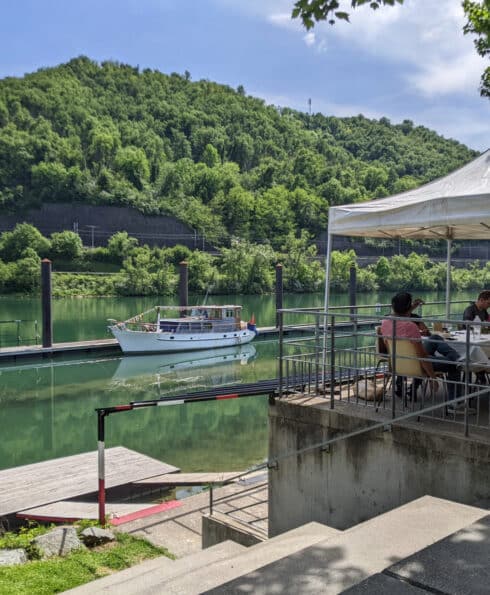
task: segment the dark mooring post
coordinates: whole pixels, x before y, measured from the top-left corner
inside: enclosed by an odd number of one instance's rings
[[[349,295],[350,315],[357,315],[356,300],[357,279],[356,272],[356,267],[352,265],[350,269],[349,286]]]
[[[185,260],[179,263],[180,276],[179,281],[179,306],[185,309],[188,305],[188,264]],[[181,317],[185,316],[186,312],[182,310],[180,313]]]
[[[52,262],[48,259],[43,259],[41,262],[41,285],[42,307],[42,347],[52,347],[52,321],[51,298],[51,268]]]
[[[278,312],[280,310],[283,308],[283,264],[277,264],[276,267],[276,328],[279,328],[280,324],[280,318]]]

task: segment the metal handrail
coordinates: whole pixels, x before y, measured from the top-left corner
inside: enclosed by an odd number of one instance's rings
[[[357,310],[375,308],[391,308],[391,303],[374,303],[376,304],[346,305],[329,306],[327,311],[349,310],[353,308]],[[309,313],[320,312],[324,314],[325,312],[323,308],[311,307],[306,307],[304,308],[285,308],[281,309],[281,312],[288,313]],[[445,305],[446,301],[429,301],[423,303],[422,306],[435,305]],[[450,302],[452,304],[468,304],[468,300],[455,300]]]
[[[291,457],[301,455],[319,449],[325,452],[330,452],[333,445],[348,439],[379,430],[386,431],[391,431],[392,426],[398,423],[421,417],[442,408],[464,402],[466,403],[469,398],[477,397],[490,394],[490,387],[474,393],[453,399],[450,401],[429,406],[419,410],[406,413],[388,421],[377,422],[370,426],[357,429],[347,433],[324,440],[308,446],[283,453],[251,468],[243,472],[238,473],[218,485],[223,486],[235,482],[241,478],[261,470],[268,469],[274,470],[278,468],[279,463]],[[211,516],[213,512],[213,493],[211,488],[209,507]]]

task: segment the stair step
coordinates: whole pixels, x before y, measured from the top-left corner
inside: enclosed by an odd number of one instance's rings
[[[209,595],[242,593],[246,591],[259,595],[272,592],[312,594],[337,594],[413,554],[433,543],[440,540],[488,515],[489,511],[432,497],[426,496],[383,514],[287,557],[268,564],[261,564],[247,574],[243,573],[239,562],[235,559],[218,563],[207,569],[208,575],[198,570],[194,575],[196,588],[187,590],[187,595],[205,592]],[[215,568],[225,568],[226,572],[220,572],[221,583],[216,578]],[[166,589],[166,593],[177,593],[182,591]]]
[[[459,593],[489,593],[490,571],[489,563],[490,559],[490,516],[487,509],[487,516],[451,535],[433,544],[388,568],[385,572],[391,576],[402,581],[408,581],[430,592]]]
[[[372,576],[365,580],[342,592],[342,595],[427,595],[427,591],[410,584],[384,574],[380,573]]]
[[[180,576],[159,586],[166,595],[199,593],[237,577],[293,554],[305,548],[338,536],[341,532],[320,523],[312,522],[284,533],[247,549],[237,556],[217,562],[206,568],[202,568],[186,576]],[[146,591],[140,591],[141,595],[149,595],[157,592],[150,589]]]
[[[231,541],[227,541],[177,560],[172,560],[164,556],[149,560],[111,575],[101,578],[65,592],[74,595],[93,595],[104,593],[131,595],[137,595],[157,585],[165,584],[165,582],[182,574],[186,574],[221,560],[238,555],[245,547]]]

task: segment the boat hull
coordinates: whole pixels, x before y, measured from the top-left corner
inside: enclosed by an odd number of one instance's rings
[[[210,332],[205,334],[153,332],[135,331],[113,325],[108,328],[117,340],[123,353],[167,353],[185,351],[193,351],[205,349],[213,349],[223,347],[230,347],[250,343],[256,335],[254,331],[247,329],[232,331],[226,333]]]

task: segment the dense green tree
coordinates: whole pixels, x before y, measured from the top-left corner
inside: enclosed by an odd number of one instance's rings
[[[50,249],[50,242],[32,225],[25,223],[17,224],[13,231],[3,233],[0,237],[0,256],[3,260],[8,262],[15,261],[24,257],[26,250],[30,250],[35,255],[42,258],[48,256]]]
[[[463,32],[476,35],[475,44],[478,54],[484,57],[490,56],[490,4],[489,0],[463,0],[463,8],[468,20]],[[482,96],[490,97],[490,67],[487,67],[482,75],[480,91]]]
[[[294,227],[293,213],[290,205],[291,195],[284,186],[274,186],[259,195],[256,200],[255,207],[254,225],[253,236],[261,241],[269,240],[273,247],[279,247],[286,237],[293,231]],[[275,230],[271,237],[270,230]]]
[[[119,132],[115,126],[110,127],[106,126],[98,126],[92,129],[89,134],[89,145],[87,148],[87,156],[97,171],[104,167],[109,165],[113,162],[117,152],[121,144]]]
[[[31,171],[32,177],[31,185],[33,192],[37,194],[40,198],[49,201],[56,201],[65,199],[68,192],[68,184],[69,176],[67,168],[61,163],[57,162],[46,162],[42,161],[32,167]]]
[[[218,150],[211,144],[207,144],[204,150],[202,157],[202,161],[210,168],[212,168],[219,164],[220,160]]]
[[[325,230],[328,206],[364,200],[408,189],[439,177],[469,161],[476,153],[456,142],[443,139],[430,130],[407,121],[393,125],[385,117],[374,121],[361,115],[350,118],[306,114],[287,108],[279,109],[229,87],[208,81],[194,81],[176,73],[169,75],[108,61],[100,64],[82,56],[55,68],[47,68],[18,79],[0,79],[0,208],[13,213],[49,201],[75,201],[87,204],[108,204],[132,206],[147,214],[170,214],[183,221],[216,246],[229,245],[231,238],[270,240],[277,250],[292,231],[297,238],[303,229],[316,237]]]
[[[253,194],[245,190],[240,186],[235,186],[227,193],[221,192],[216,195],[210,205],[214,212],[222,218],[223,222],[228,230],[232,235],[244,238],[249,239],[253,224],[255,203]]]
[[[213,292],[218,277],[218,273],[215,261],[215,257],[207,253],[196,250],[189,255],[187,259],[188,264],[189,284],[189,288],[191,291],[200,293]]]
[[[166,260],[163,251],[158,249],[151,249],[146,246],[135,248],[129,256],[125,259],[121,272],[122,276],[117,288],[118,292],[123,295],[170,295],[174,293],[177,281],[177,277],[173,268]]]
[[[11,284],[11,288],[17,292],[26,293],[32,293],[40,287],[40,259],[36,253],[32,248],[28,248],[22,253],[22,257],[12,264],[13,269],[9,277],[8,283]]]
[[[119,172],[139,190],[149,181],[150,173],[149,164],[145,153],[141,148],[130,146],[122,148],[118,151],[115,157],[115,169]]]
[[[107,247],[110,255],[115,262],[122,262],[123,259],[129,256],[133,249],[138,246],[138,242],[137,238],[129,236],[127,232],[117,232],[109,239]]]
[[[311,244],[311,238],[308,233],[303,231],[300,238],[296,238],[292,233],[287,237],[285,244],[281,247],[284,254],[281,259],[284,269],[283,278],[285,291],[306,292],[318,291],[324,281],[324,272],[322,264],[316,257],[317,251],[316,246]]]
[[[0,260],[0,293],[4,293],[7,292],[10,284],[10,280],[12,272],[12,268],[7,264]]]
[[[217,290],[226,293],[263,293],[270,292],[274,286],[274,271],[273,267],[274,253],[270,246],[266,244],[252,244],[245,242],[233,241],[231,248],[222,249],[222,259],[220,265],[220,277],[216,283]]]
[[[66,260],[76,261],[82,254],[83,246],[82,241],[79,235],[71,231],[62,231],[64,232],[54,233],[51,236],[51,254],[54,259],[58,258]]]

